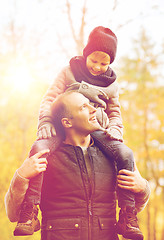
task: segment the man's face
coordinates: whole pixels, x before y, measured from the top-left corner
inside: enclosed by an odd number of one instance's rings
[[[78,134],[89,134],[94,131],[100,129],[100,126],[96,118],[96,109],[91,105],[90,104],[88,99],[81,94],[79,93],[74,93],[69,96],[69,97],[67,104],[69,107],[69,111],[71,112],[72,118],[70,119],[72,126],[72,127],[76,132]]]
[[[110,57],[107,53],[99,51],[96,51],[92,53],[88,56],[86,61],[86,65],[89,71],[92,75],[97,76],[106,72],[110,63]]]

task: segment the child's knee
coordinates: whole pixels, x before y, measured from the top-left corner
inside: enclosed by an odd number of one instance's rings
[[[128,159],[133,162],[134,162],[134,159],[132,150],[128,147],[126,146],[124,154],[126,159]]]
[[[132,171],[134,170],[134,159],[132,150],[128,147],[124,145],[120,150],[119,153],[118,161],[117,162],[118,166],[118,170],[122,169],[126,169]]]

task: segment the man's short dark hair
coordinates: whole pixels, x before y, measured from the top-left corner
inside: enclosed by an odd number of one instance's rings
[[[51,109],[53,125],[54,125],[57,135],[58,135],[64,139],[65,139],[65,131],[61,121],[62,119],[62,118],[66,117],[70,118],[72,117],[71,113],[69,109],[69,107],[66,100],[72,92],[73,91],[68,91],[70,92],[66,92],[56,98],[54,102],[52,104]]]

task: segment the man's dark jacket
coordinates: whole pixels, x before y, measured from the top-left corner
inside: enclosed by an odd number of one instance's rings
[[[115,190],[116,184],[116,172],[114,162],[108,160],[105,156],[94,144],[87,149],[91,163],[92,171],[90,177],[89,177],[86,166],[82,149],[77,146],[67,145],[63,143],[56,151],[52,151],[48,158],[48,166],[44,176],[41,201],[42,221],[42,240],[117,240],[118,238],[115,232],[114,228],[116,221],[116,194]]]

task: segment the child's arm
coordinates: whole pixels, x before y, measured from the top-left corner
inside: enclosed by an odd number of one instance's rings
[[[118,85],[115,83],[114,82],[111,86],[111,96],[109,93],[109,99],[107,102],[106,112],[108,116],[109,122],[108,129],[107,127],[106,132],[110,137],[111,139],[120,140],[118,141],[123,141],[123,127],[121,113],[119,99],[119,92]]]
[[[62,94],[66,90],[67,86],[67,78],[72,77],[71,74],[71,73],[67,66],[66,68],[65,68],[61,71],[57,77],[53,82],[49,88],[44,96],[40,106],[39,115],[38,130],[37,135],[39,139],[44,138],[48,138],[52,136],[56,135],[56,133],[53,125],[51,119],[51,105],[52,103],[58,95]]]
[[[118,141],[123,141],[123,127],[121,115],[119,99],[118,84],[114,83],[107,87],[98,87],[82,81],[81,83],[72,84],[69,88],[70,89],[75,90],[81,93],[86,97],[93,103],[99,107],[98,111],[97,109],[97,114],[98,120],[102,128],[106,127],[105,128],[104,131],[109,135],[111,139],[120,140]],[[106,110],[102,117],[102,112],[100,108],[102,108],[104,113],[105,108]]]

